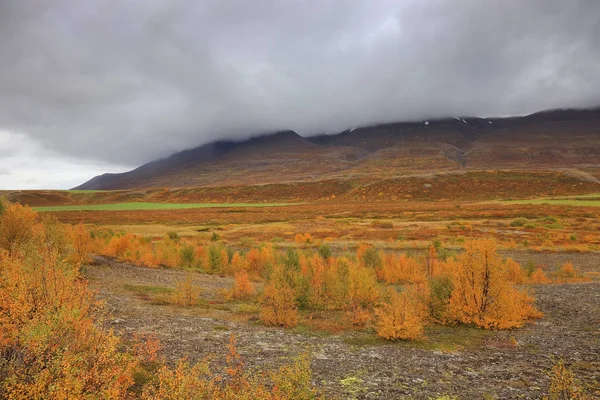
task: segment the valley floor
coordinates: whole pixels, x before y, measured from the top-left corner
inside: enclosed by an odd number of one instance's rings
[[[461,327],[430,327],[425,342],[391,343],[377,338],[374,333],[359,331],[335,334],[307,329],[303,326],[290,330],[266,327],[260,324],[254,315],[235,312],[235,304],[219,303],[219,291],[231,287],[231,278],[195,273],[194,280],[203,290],[201,305],[190,308],[182,308],[158,303],[148,294],[170,290],[185,278],[186,272],[178,270],[144,268],[117,262],[109,258],[98,257],[85,269],[91,285],[106,304],[106,324],[127,339],[138,333],[151,333],[161,340],[165,357],[172,361],[184,356],[194,361],[216,355],[215,362],[223,360],[230,335],[236,335],[239,350],[248,366],[260,368],[284,362],[298,353],[308,352],[311,356],[314,382],[332,396],[340,398],[375,399],[394,399],[403,398],[426,399],[449,395],[462,399],[496,398],[501,399],[538,399],[549,387],[548,371],[558,359],[564,359],[572,368],[576,376],[594,393],[600,393],[600,281],[579,284],[535,286],[536,304],[546,316],[522,329],[507,331],[485,331]],[[519,260],[532,259],[535,263],[559,265],[565,255],[513,252],[502,254]],[[600,256],[596,253],[577,254],[579,264],[589,271],[600,271]]]

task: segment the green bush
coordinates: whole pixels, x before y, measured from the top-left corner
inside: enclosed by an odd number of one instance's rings
[[[190,268],[194,265],[194,249],[192,246],[185,244],[180,250],[181,259],[183,267]]]
[[[529,259],[527,262],[524,269],[528,277],[530,277],[535,270],[536,268],[536,266],[533,260]]]
[[[170,240],[175,241],[179,241],[180,237],[178,233],[174,231],[169,231],[171,232],[167,232],[167,238]]]
[[[525,218],[520,217],[513,220],[510,224],[511,227],[522,227],[529,221]]]
[[[382,264],[382,261],[380,256],[379,253],[376,248],[372,247],[369,248],[364,251],[363,261],[365,266],[371,268],[380,268]]]
[[[434,321],[444,321],[452,290],[452,282],[450,278],[445,276],[430,279],[429,284],[431,294],[429,304],[429,312]]]
[[[218,246],[212,245],[209,248],[209,264],[210,272],[215,273],[219,273],[223,271],[224,266],[222,265],[221,250]]]
[[[256,243],[255,240],[249,237],[244,237],[240,239],[238,243],[240,247],[251,247],[255,246]]]
[[[322,258],[323,258],[326,260],[330,258],[332,254],[331,249],[329,246],[325,245],[321,245],[318,249],[318,251]]]

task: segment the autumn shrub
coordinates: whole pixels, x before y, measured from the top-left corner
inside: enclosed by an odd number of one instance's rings
[[[5,249],[9,250],[13,248],[17,248],[32,236],[34,227],[37,221],[37,214],[28,207],[15,203],[8,203],[3,206],[3,211],[0,215],[0,249]]]
[[[246,268],[253,273],[258,274],[263,270],[264,266],[263,254],[260,249],[256,248],[252,248],[245,254],[245,258]]]
[[[547,284],[551,282],[551,280],[549,279],[541,268],[538,268],[534,270],[529,279],[529,283],[536,284]]]
[[[299,244],[311,244],[312,242],[312,237],[310,233],[307,233],[303,234],[299,233],[295,235],[294,241]]]
[[[107,255],[118,257],[123,257],[125,253],[130,247],[131,243],[135,236],[129,233],[128,234],[122,235],[113,236],[108,243],[107,247],[105,251]]]
[[[10,249],[0,249],[0,399],[127,399],[131,398],[164,399],[205,398],[218,399],[316,399],[319,395],[311,386],[310,364],[307,358],[299,358],[281,368],[258,374],[254,371],[246,371],[234,343],[231,344],[226,367],[222,374],[211,371],[207,362],[191,365],[182,359],[175,367],[168,366],[159,354],[160,343],[152,337],[135,336],[128,351],[119,337],[108,331],[102,329],[102,306],[95,299],[81,275],[78,264],[84,260],[85,244],[72,242],[87,237],[111,241],[112,237],[86,236],[84,227],[65,227],[51,219],[37,217],[33,213],[35,222],[19,240],[10,240]],[[192,305],[197,294],[190,274],[185,281],[178,285],[178,303]],[[129,244],[144,246],[149,245],[132,239]],[[22,212],[22,208],[12,208],[8,205],[9,212]],[[123,254],[137,250],[128,247]],[[122,244],[113,240],[114,249]]]
[[[575,378],[573,372],[566,366],[562,360],[559,360],[553,367],[550,373],[551,383],[550,381],[549,396],[545,399],[554,400],[584,400],[589,398]]]
[[[51,225],[38,224],[21,240],[12,242],[11,252],[0,250],[0,360],[0,398],[124,398],[133,382],[132,375],[137,363],[134,357],[120,351],[120,339],[109,332],[101,330],[94,321],[93,313],[98,307],[69,252],[59,251],[65,238],[51,238],[49,234],[65,235],[65,231]],[[8,206],[9,212],[21,209]]]
[[[193,283],[193,277],[191,273],[188,273],[184,281],[177,283],[175,291],[173,292],[172,299],[173,303],[181,306],[188,307],[193,306],[197,304],[201,293],[201,289]]]
[[[71,244],[72,252],[71,259],[74,264],[79,270],[82,266],[90,261],[90,255],[93,250],[93,243],[89,231],[82,225],[78,225],[74,226],[68,226],[66,231]]]
[[[419,302],[418,297],[414,288],[408,288],[399,293],[394,289],[389,289],[384,296],[384,300],[375,311],[377,319],[377,331],[378,335],[388,340],[411,340],[422,339],[424,335],[424,319],[425,315],[423,305]]]
[[[302,355],[279,368],[262,374],[246,369],[244,362],[237,350],[235,339],[231,338],[224,371],[220,374],[212,372],[207,360],[192,365],[185,359],[179,361],[177,365],[172,368],[166,365],[159,369],[157,378],[145,387],[142,395],[142,399],[173,400],[189,399],[240,400],[310,400],[322,398],[318,391],[312,387],[311,378],[310,362],[306,356]]]
[[[238,272],[242,270],[248,271],[248,266],[247,259],[241,255],[239,251],[236,251],[233,256],[229,265],[229,267],[224,272],[229,275],[233,275]]]
[[[340,257],[335,260],[331,260],[328,264],[323,273],[323,292],[322,298],[326,309],[341,309],[346,306],[349,283],[350,269],[351,261],[344,257]]]
[[[251,297],[254,295],[255,291],[254,285],[252,283],[249,278],[248,271],[241,269],[235,273],[234,277],[234,281],[232,291],[234,299],[243,299]]]
[[[157,372],[157,377],[155,381],[145,386],[141,397],[142,399],[173,400],[201,398],[210,398],[208,395],[216,390],[214,382],[210,378],[210,370],[207,362],[203,362],[192,365],[185,359],[180,359],[174,369],[164,364]]]
[[[301,276],[305,279],[299,284],[307,286],[300,288],[300,291],[306,290],[306,293],[302,293],[301,297],[305,296],[307,298],[302,300],[313,309],[321,309],[326,307],[328,301],[325,284],[327,270],[329,269],[329,259],[324,259],[321,255],[315,254],[311,257],[302,256],[300,259],[300,270]]]
[[[539,318],[542,314],[533,307],[533,299],[528,293],[519,290],[509,281],[506,265],[497,253],[496,244],[492,239],[481,239],[470,242],[465,245],[465,252],[458,256],[457,268],[453,275],[452,284],[452,292],[449,302],[449,314],[455,321],[466,324],[471,324],[488,329],[507,329],[522,326],[525,321],[534,318]]]
[[[351,323],[358,326],[364,325],[371,317],[371,311],[378,298],[378,292],[375,274],[373,270],[356,264],[350,264],[348,271],[348,277],[345,300],[346,315]]]
[[[298,321],[298,307],[296,301],[296,293],[282,265],[276,265],[273,269],[264,289],[261,299],[261,304],[260,319],[266,324],[287,327],[292,327],[297,325]]]
[[[506,260],[506,265],[508,269],[508,280],[515,284],[522,284],[527,281],[527,277],[518,263],[510,258]]]
[[[555,274],[556,283],[568,283],[587,282],[591,280],[588,276],[583,275],[575,268],[571,262],[566,262],[568,263],[563,264]]]
[[[396,255],[394,254],[384,254],[381,264],[376,269],[377,275],[379,279],[387,283],[393,284],[400,283],[422,283],[426,282],[427,278],[424,265],[418,260],[405,254]]]
[[[318,391],[312,387],[311,380],[312,377],[309,358],[306,354],[302,354],[294,359],[291,363],[283,366],[276,370],[269,373],[269,378],[273,385],[273,397],[277,399],[304,400],[310,400],[320,398]]]

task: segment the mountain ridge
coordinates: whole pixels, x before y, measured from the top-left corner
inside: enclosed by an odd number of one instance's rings
[[[128,172],[99,175],[75,188],[100,190],[169,187],[192,187],[301,181],[349,178],[370,179],[415,173],[434,173],[464,169],[490,169],[501,168],[554,170],[564,168],[579,169],[594,176],[600,169],[600,108],[580,110],[566,109],[544,111],[521,117],[493,118],[459,117],[433,118],[425,121],[388,123],[350,129],[331,135],[319,135],[303,137],[289,129],[252,137],[243,141],[221,140],[172,154],[168,157],[145,164]]]

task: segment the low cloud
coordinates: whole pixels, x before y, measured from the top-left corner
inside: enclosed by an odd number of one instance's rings
[[[600,104],[600,2],[596,0],[396,0],[250,1],[124,0],[9,0],[0,2],[0,129],[14,133],[10,146],[25,146],[14,138],[23,136],[57,160],[87,160],[97,166],[132,166],[176,151],[220,138],[241,138],[253,134],[281,129],[293,129],[302,134],[328,133],[371,123],[454,115],[502,116],[528,113],[547,108],[596,106]]]

